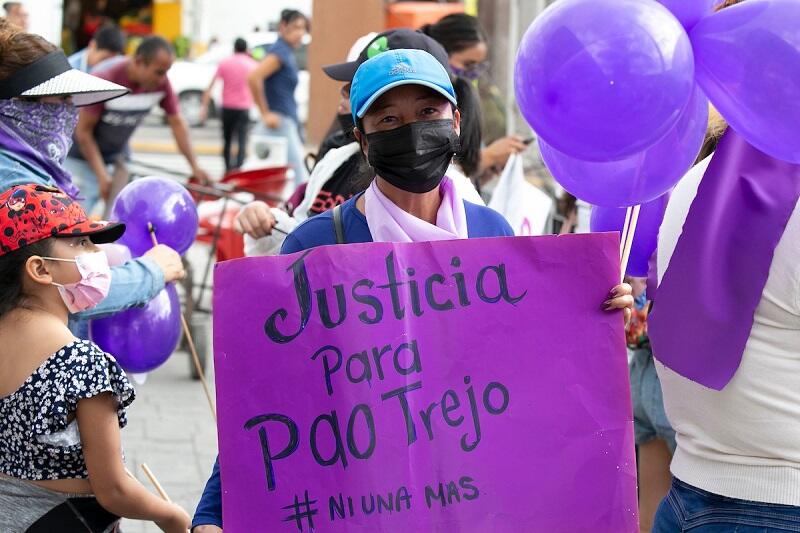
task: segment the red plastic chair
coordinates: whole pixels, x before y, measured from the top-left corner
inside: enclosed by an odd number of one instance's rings
[[[286,184],[288,167],[283,166],[231,172],[224,176],[220,183],[225,187],[217,187],[224,190],[226,194],[237,192],[248,192],[253,194],[256,198],[264,201],[275,208],[280,202],[280,195]],[[217,213],[200,218],[197,241],[213,245],[214,237],[218,232],[216,244],[216,261],[222,261],[244,257],[244,240],[242,235],[234,230],[234,220],[240,209],[237,203],[231,201],[223,213]],[[212,199],[208,196],[195,196],[197,202]]]
[[[234,171],[225,175],[221,183],[233,186],[239,191],[251,192],[258,198],[264,199],[267,203],[274,207],[278,205],[280,194],[286,185],[287,177],[286,175],[289,167],[285,166],[277,167],[264,168],[241,171]]]
[[[200,219],[196,240],[211,245],[213,242],[215,234],[218,230],[219,234],[216,245],[216,262],[244,257],[244,242],[243,235],[239,234],[234,228],[234,221],[239,210],[239,206],[232,206],[221,213],[208,216]]]

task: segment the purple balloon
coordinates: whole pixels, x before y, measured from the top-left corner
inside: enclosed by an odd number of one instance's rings
[[[727,8],[699,22],[690,33],[697,61],[697,80],[715,106],[736,132],[761,151],[773,157],[793,163],[800,163],[800,2],[796,0],[749,0]]]
[[[663,6],[652,0],[560,0],[549,7],[534,21],[524,36],[518,51],[515,70],[515,87],[519,108],[529,124],[546,143],[559,151],[587,161],[617,160],[642,151],[664,136],[676,123],[691,96],[694,83],[694,61],[689,38],[675,17]]]
[[[656,0],[666,7],[680,22],[687,31],[691,30],[701,19],[712,14],[715,8],[723,0]]]
[[[657,239],[669,196],[667,193],[655,200],[642,205],[634,235],[628,264],[625,273],[630,276],[644,278],[648,277],[649,261],[657,246]],[[591,211],[590,228],[592,232],[605,232],[616,231],[622,233],[627,208],[612,208],[597,206],[593,206]]]
[[[695,87],[692,98],[675,126],[653,146],[633,156],[616,161],[600,162],[585,161],[568,156],[556,150],[540,139],[539,144],[543,160],[554,177],[567,191],[590,204],[608,207],[623,207],[637,205],[651,201],[669,191],[691,167],[701,149],[707,127],[708,113],[708,102],[700,89]]]
[[[170,179],[158,177],[147,177],[134,181],[121,190],[113,205],[111,215],[112,220],[121,221],[127,225],[126,230],[119,242],[128,246],[135,257],[140,256],[154,246],[148,229],[148,222],[152,222],[159,243],[167,245],[182,254],[190,247],[194,240],[198,229],[198,217],[196,205],[187,190],[180,184]]]
[[[160,293],[143,308],[133,308],[106,318],[91,321],[91,339],[104,350],[115,357],[124,370],[133,373],[143,373],[153,370],[165,362],[175,350],[181,334],[180,314],[181,310],[176,288],[173,284],[169,284]]]

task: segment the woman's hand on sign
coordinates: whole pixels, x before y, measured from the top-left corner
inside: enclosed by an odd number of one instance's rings
[[[172,503],[173,510],[174,512],[172,517],[164,521],[156,522],[156,525],[165,533],[186,533],[191,525],[191,518],[182,508]]]
[[[264,237],[271,234],[276,224],[276,220],[271,211],[269,206],[263,201],[255,201],[244,206],[236,217],[234,224],[235,229],[240,233],[245,234],[256,239]]]
[[[180,255],[173,249],[165,245],[160,244],[155,246],[146,252],[143,257],[148,258],[156,263],[163,272],[166,283],[182,280],[186,275]]]
[[[222,529],[214,525],[201,525],[193,528],[192,533],[223,533]]]
[[[630,319],[633,307],[634,307],[634,299],[632,293],[632,288],[630,284],[626,283],[622,283],[611,290],[609,299],[606,300],[603,305],[605,311],[613,311],[619,309],[623,309],[626,325]]]

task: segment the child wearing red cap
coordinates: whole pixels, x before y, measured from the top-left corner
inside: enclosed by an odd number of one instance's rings
[[[126,229],[122,224],[90,221],[79,204],[57,189],[35,185],[19,185],[0,195],[0,532],[30,531],[91,532],[114,531],[121,516],[155,521],[164,532],[186,532],[190,519],[182,508],[159,499],[126,473],[122,456],[119,430],[126,425],[125,409],[135,398],[134,390],[114,358],[89,341],[76,339],[66,326],[69,314],[96,306],[107,294],[111,277],[107,259],[95,244],[116,241]]]

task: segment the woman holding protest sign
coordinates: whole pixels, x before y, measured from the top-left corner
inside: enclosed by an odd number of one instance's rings
[[[419,50],[401,49],[379,54],[363,63],[355,73],[350,92],[350,104],[356,128],[353,133],[376,176],[366,191],[332,210],[307,220],[288,236],[280,252],[287,254],[325,245],[372,242],[418,242],[485,237],[512,236],[513,232],[502,216],[488,208],[464,201],[446,172],[454,153],[458,150],[460,119],[455,93],[447,69],[429,53]],[[218,532],[221,525],[221,488],[218,465],[215,465],[194,519],[195,533]],[[605,306],[608,310],[624,309],[627,318],[633,303],[630,286],[624,284],[614,288]]]

